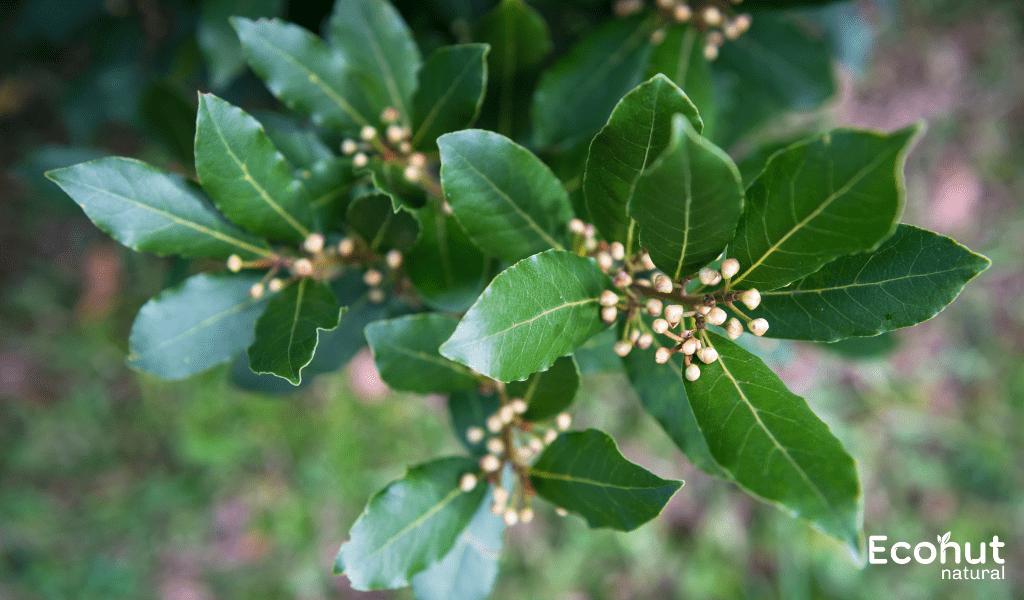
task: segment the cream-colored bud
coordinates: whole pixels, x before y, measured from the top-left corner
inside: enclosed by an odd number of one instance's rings
[[[408,154],[412,152],[412,147],[411,143],[407,140],[401,142],[398,146],[399,150],[403,154]]]
[[[656,267],[647,251],[643,251],[640,257],[640,265],[643,270],[647,271],[654,270]]]
[[[657,317],[661,315],[663,308],[663,304],[661,300],[655,298],[647,299],[646,306],[647,311],[650,316]]]
[[[683,316],[684,310],[681,305],[673,304],[665,307],[664,312],[664,318],[668,321],[669,325],[673,327],[679,323]]]
[[[618,295],[614,292],[610,290],[604,290],[601,294],[599,298],[599,305],[606,307],[614,306],[618,303],[619,299]]]
[[[452,215],[454,212],[451,206],[447,201],[443,201],[442,204],[441,209],[442,207],[442,212],[446,215]]]
[[[719,307],[712,307],[705,317],[707,322],[713,325],[721,325],[725,323],[728,317],[725,311]]]
[[[630,331],[629,337],[629,341],[635,345],[641,335],[641,333],[638,329],[634,329]]]
[[[421,169],[425,167],[427,163],[426,157],[423,153],[419,152],[413,152],[409,158],[409,162],[411,165]]]
[[[631,15],[641,10],[643,4],[641,0],[617,0],[613,7],[616,16],[623,17]]]
[[[664,364],[668,362],[670,358],[672,353],[670,349],[666,347],[660,347],[656,350],[655,357],[655,362],[659,364]]]
[[[602,270],[606,272],[610,270],[613,266],[613,260],[611,255],[607,252],[602,251],[597,253],[595,259],[598,265]]]
[[[751,321],[748,325],[748,327],[753,334],[759,337],[764,335],[767,331],[769,327],[768,322],[762,318],[758,318]]]
[[[392,143],[397,143],[403,140],[403,135],[404,131],[401,126],[392,124],[387,127],[385,131],[385,135],[388,141]]]
[[[516,398],[511,401],[509,405],[513,412],[519,415],[523,414],[528,410],[528,406],[525,400],[521,398]]]
[[[467,492],[471,491],[477,486],[478,480],[476,476],[472,473],[464,473],[460,479],[459,486],[462,491]]]
[[[639,278],[637,279],[636,280],[636,284],[640,286],[646,287],[650,287],[654,284],[648,279],[644,278]]]
[[[403,264],[403,255],[398,249],[392,249],[385,254],[385,261],[389,268],[393,270],[398,269]]]
[[[355,248],[355,243],[353,239],[346,237],[340,240],[338,244],[338,251],[341,256],[346,257],[350,256],[354,252]]]
[[[378,288],[374,288],[368,291],[367,296],[368,300],[373,304],[379,304],[383,303],[385,299],[385,295],[384,291]]]
[[[676,0],[656,0],[656,4],[658,8],[665,9],[671,9],[676,4]]]
[[[614,352],[621,357],[627,356],[631,350],[633,346],[629,341],[625,340],[618,340],[613,346]]]
[[[414,183],[420,180],[422,176],[422,171],[418,168],[412,165],[408,165],[403,171],[403,175],[408,182]]]
[[[257,282],[250,287],[248,293],[250,297],[254,299],[258,299],[262,297],[265,291],[265,287],[263,283]]]
[[[741,14],[736,16],[733,22],[735,26],[741,34],[749,30],[752,20],[751,15],[747,14]]]
[[[625,250],[624,245],[616,241],[611,243],[609,247],[609,251],[613,259],[619,261],[623,260],[625,256]]]
[[[535,452],[539,452],[543,450],[544,446],[543,440],[537,437],[531,437],[528,443],[530,448]]]
[[[666,35],[665,29],[658,29],[651,33],[649,37],[649,43],[654,46],[660,45],[665,39]]]
[[[280,291],[284,287],[284,283],[282,279],[276,278],[272,278],[267,285],[268,290],[275,293]]]
[[[700,376],[701,371],[699,367],[695,364],[691,364],[685,369],[684,373],[687,380],[692,382],[697,380]]]
[[[568,223],[568,227],[569,231],[575,234],[579,235],[583,235],[586,229],[586,225],[581,219],[577,218],[572,218]]]
[[[557,428],[562,431],[566,430],[571,426],[572,418],[570,414],[563,412],[556,416],[555,423]]]
[[[721,32],[716,31],[712,31],[707,34],[707,39],[708,43],[713,44],[717,46],[721,46],[724,42],[724,37]]]
[[[670,278],[665,275],[659,274],[654,279],[654,286],[657,291],[663,293],[671,293],[673,290],[673,284]]]
[[[556,514],[561,517],[564,517],[568,515],[568,511],[560,507],[556,507],[555,510]]]
[[[294,274],[300,277],[308,277],[313,274],[314,267],[311,261],[305,258],[300,258],[295,260],[291,269]]]
[[[703,305],[699,305],[695,307],[695,310],[702,315],[706,315],[711,311],[711,307],[709,306]]]
[[[485,433],[481,427],[473,426],[466,429],[466,440],[471,444],[476,444],[483,440]]]
[[[552,429],[545,432],[543,440],[545,444],[550,444],[557,438],[558,434],[557,430]]]
[[[716,60],[719,54],[719,50],[718,46],[712,43],[709,43],[704,46],[703,50],[703,54],[704,58],[708,61],[712,61]]]
[[[698,351],[697,355],[700,360],[706,364],[709,364],[713,362],[718,359],[718,353],[714,348],[710,347],[704,347]]]
[[[486,449],[492,454],[497,455],[501,455],[505,451],[505,447],[504,443],[499,437],[493,437],[488,439],[486,443]]]
[[[534,512],[531,508],[527,507],[521,510],[519,514],[519,518],[522,523],[527,524],[531,522],[534,518]]]
[[[531,448],[527,446],[523,446],[516,449],[516,453],[517,457],[520,462],[525,462],[530,460],[534,456],[534,452]]]
[[[705,23],[710,26],[719,26],[722,22],[723,16],[720,10],[715,6],[707,6],[702,12],[702,18]]]
[[[669,328],[669,324],[667,320],[663,318],[659,318],[654,320],[652,324],[652,328],[654,332],[660,334],[664,334]]]
[[[348,156],[356,153],[358,149],[358,145],[357,142],[351,139],[344,139],[341,145],[341,149],[344,155]]]
[[[496,414],[503,424],[507,425],[513,422],[515,418],[515,413],[510,405],[506,405],[499,408]]]
[[[618,311],[613,305],[612,307],[603,307],[601,310],[601,317],[603,322],[608,323],[613,323],[617,319]]]
[[[492,433],[497,433],[501,431],[504,425],[504,424],[498,415],[494,414],[487,418],[486,422],[486,426],[488,430]]]
[[[682,352],[687,355],[692,355],[696,353],[700,345],[699,340],[691,337],[685,340],[682,345]]]
[[[728,337],[732,340],[739,338],[743,332],[743,327],[741,322],[735,318],[731,318],[726,325],[726,330]]]
[[[519,516],[518,512],[515,508],[509,507],[504,511],[503,518],[504,521],[507,526],[511,527],[517,524],[519,520]]]
[[[740,29],[736,26],[735,22],[727,22],[723,27],[723,31],[725,39],[733,40],[737,39],[741,34]]]
[[[509,498],[509,492],[505,488],[498,486],[492,488],[491,495],[494,503],[504,506],[507,502]]]
[[[399,113],[394,107],[390,107],[390,106],[383,109],[381,113],[380,118],[381,122],[388,124],[397,122],[400,117]]]
[[[653,336],[649,333],[641,334],[637,341],[635,342],[637,347],[643,350],[647,349],[652,345],[653,341]]]
[[[487,454],[481,458],[479,463],[482,470],[487,473],[492,473],[498,471],[501,466],[501,460],[492,454]]]
[[[505,507],[496,503],[492,503],[490,507],[490,512],[497,516],[501,516],[503,512]]]
[[[367,125],[362,127],[360,131],[360,138],[365,141],[371,141],[377,138],[378,134],[377,129],[370,125]]]
[[[620,271],[613,276],[613,285],[618,288],[625,288],[629,286],[633,283],[632,277],[624,271]]]
[[[368,162],[368,156],[364,153],[360,152],[355,154],[353,158],[353,167],[358,168],[362,168],[367,166]]]
[[[242,268],[243,262],[240,256],[236,254],[233,254],[228,257],[227,262],[227,266],[228,270],[234,273],[239,272]]]
[[[324,249],[325,239],[322,234],[313,232],[309,234],[305,239],[303,243],[303,248],[308,252],[315,254],[320,252]]]
[[[721,277],[716,270],[706,267],[704,267],[699,270],[698,277],[702,284],[707,285],[714,285],[716,279]]]
[[[733,258],[729,258],[724,260],[723,260],[720,266],[720,271],[723,277],[730,278],[734,276],[739,272],[740,264],[738,260]]]
[[[743,292],[740,296],[741,301],[748,309],[753,310],[757,308],[761,301],[761,296],[758,290],[754,288],[752,288]]]
[[[368,269],[363,275],[363,280],[366,285],[371,287],[375,287],[380,285],[383,280],[383,276],[381,272],[375,269]]]
[[[676,22],[683,23],[688,22],[692,16],[692,10],[688,4],[678,4],[674,10],[673,15]]]

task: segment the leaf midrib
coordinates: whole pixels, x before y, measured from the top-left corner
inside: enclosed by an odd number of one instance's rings
[[[623,490],[642,490],[659,489],[671,486],[674,482],[667,480],[658,485],[642,486],[627,486],[614,484],[571,475],[538,470],[534,468],[529,468],[529,475],[547,479],[551,479],[576,483],[591,485],[598,487]]]
[[[380,547],[366,555],[364,560],[368,560],[382,552],[390,545],[405,535],[410,531],[420,526],[440,511],[463,493],[459,487],[449,492],[450,493],[433,506],[422,515],[410,523],[394,535],[385,541]]]
[[[470,71],[474,65],[474,61],[467,61],[465,68],[459,74],[450,84],[447,91],[435,103],[427,114],[411,141],[412,146],[416,147],[421,139],[422,135],[426,132],[436,118],[442,107],[453,94],[455,90],[462,80]]]
[[[796,289],[790,291],[778,290],[761,293],[762,296],[780,295],[785,295],[794,296],[800,294],[818,294],[831,291],[838,291],[850,288],[878,286],[888,283],[951,273],[972,270],[965,267],[955,267],[947,270],[919,274],[909,275],[872,282],[862,283],[854,283],[838,286],[833,286],[820,288]]]
[[[502,335],[512,330],[532,322],[550,313],[570,307],[599,302],[599,298],[590,298],[578,301],[566,303],[543,311],[532,317],[526,320],[518,322],[503,330],[471,341],[471,342],[454,346],[456,348],[465,348],[480,344],[494,337]],[[449,345],[446,342],[445,346]]]

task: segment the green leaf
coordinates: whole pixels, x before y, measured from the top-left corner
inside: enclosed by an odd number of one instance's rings
[[[498,573],[498,565],[505,525],[501,517],[492,514],[490,494],[484,494],[479,506],[469,523],[450,552],[436,564],[416,575],[411,582],[413,594],[416,600],[484,600],[490,593]]]
[[[865,359],[880,358],[889,354],[897,348],[899,343],[895,335],[890,332],[886,332],[872,337],[858,337],[848,338],[837,342],[822,344],[817,347],[851,359]]]
[[[720,255],[735,234],[737,224],[743,211],[744,192],[741,177],[734,163],[723,151],[698,134],[683,115],[675,115],[672,125],[672,140],[663,155],[638,178],[629,211],[638,225],[641,246],[647,249],[654,264],[675,280],[693,273]]]
[[[523,259],[496,277],[462,319],[454,333],[440,348],[441,354],[491,378],[506,382],[523,380],[533,373],[547,369],[560,357],[570,353],[591,337],[607,327],[600,317],[599,296],[602,291],[611,287],[611,282],[592,260],[568,252],[552,250]]]
[[[393,212],[401,210],[412,212],[426,204],[427,196],[422,188],[408,181],[404,175],[404,167],[394,162],[384,162],[372,159],[367,169],[371,175],[373,185],[378,191],[391,199]]]
[[[407,250],[415,245],[419,234],[419,225],[415,217],[406,211],[393,212],[391,200],[383,194],[367,194],[352,201],[347,210],[347,222],[375,252],[382,253],[392,249]]]
[[[488,73],[486,59],[489,49],[488,44],[465,44],[441,47],[431,55],[419,75],[419,87],[413,101],[413,134],[411,142],[414,147],[432,151],[436,148],[436,140],[441,135],[469,127],[478,117],[485,93]]]
[[[380,113],[369,97],[377,92],[375,82],[359,72],[349,59],[339,51],[326,45],[316,36],[300,26],[274,19],[254,21],[240,17],[230,19],[245,50],[251,68],[266,84],[270,91],[291,109],[310,116],[317,125],[335,129],[349,129],[377,122]]]
[[[526,381],[509,383],[506,387],[507,394],[511,397],[519,397],[527,402],[528,408],[522,419],[529,421],[538,421],[553,417],[567,409],[575,398],[580,382],[579,370],[572,356],[564,356],[555,361],[551,367],[544,371],[532,374]]]
[[[646,350],[635,348],[622,360],[625,371],[644,408],[659,424],[665,432],[693,465],[710,474],[720,476],[725,475],[714,461],[688,401],[681,374],[683,365],[682,353],[673,354],[668,363],[656,364],[655,353],[660,344],[656,343]]]
[[[335,155],[315,130],[301,123],[295,117],[272,112],[261,112],[252,114],[262,125],[265,133],[278,151],[296,168],[309,168],[320,162],[336,159]]]
[[[409,469],[404,477],[390,484],[371,498],[365,510],[350,530],[350,540],[341,546],[337,562],[356,590],[391,589],[408,586],[413,575],[423,571],[447,555],[452,549],[480,506],[487,491],[487,486],[481,483],[471,492],[462,492],[458,484],[462,474],[479,470],[474,460],[460,457],[449,457],[435,460]]]
[[[153,80],[146,87],[139,101],[139,110],[146,128],[166,147],[175,160],[183,164],[192,163],[195,134],[195,106],[180,90],[177,86],[162,80]]]
[[[908,225],[900,225],[894,234],[874,252],[840,257],[814,273],[782,289],[764,293],[755,315],[769,320],[768,337],[831,342],[854,336],[872,336],[899,328],[915,325],[935,316],[956,298],[967,282],[989,267],[992,262],[947,237]]]
[[[255,340],[248,349],[250,368],[256,373],[270,373],[288,380],[295,386],[302,381],[302,370],[312,359],[318,343],[318,330],[331,330],[339,325],[341,311],[337,299],[326,284],[305,278],[288,285],[270,301],[264,313],[257,322]]]
[[[466,130],[445,135],[438,139],[441,157],[441,181],[446,198],[455,216],[470,238],[485,252],[508,262],[513,262],[550,248],[560,249],[567,223],[573,216],[567,193],[551,170],[529,151],[499,134],[481,130]]]
[[[228,219],[249,230],[272,239],[301,241],[309,234],[313,215],[305,188],[293,178],[290,165],[272,143],[258,121],[240,109],[210,94],[201,94],[196,127],[195,152],[196,172],[205,190]]]
[[[431,206],[421,210],[419,216],[422,228],[422,234],[419,243],[405,255],[405,271],[416,290],[427,304],[436,309],[452,313],[462,313],[470,307],[490,280],[493,261],[484,256],[470,240],[452,216],[445,215]]]
[[[781,287],[816,271],[841,255],[873,250],[892,234],[905,205],[904,161],[921,126],[914,125],[890,134],[850,129],[838,129],[808,139],[774,155],[761,173],[746,190],[747,204],[728,254],[739,261],[743,270],[731,283],[739,289],[755,287],[763,292]]]
[[[631,220],[628,213],[640,175],[669,147],[673,133],[672,123],[673,115],[680,113],[690,119],[698,131],[703,127],[695,107],[680,89],[665,76],[658,74],[629,93],[617,104],[607,123],[591,144],[584,177],[584,188],[591,220],[607,240],[630,244]]]
[[[228,258],[232,253],[247,258],[270,256],[271,251],[263,240],[238,228],[226,220],[213,206],[197,185],[178,175],[166,173],[140,161],[119,157],[110,157],[47,172],[46,176],[62,188],[100,229],[133,250],[161,255],[178,254],[187,257]]]
[[[683,91],[696,108],[705,129],[698,129],[704,137],[712,138],[717,111],[710,65],[703,55],[703,45],[701,36],[691,25],[677,24],[666,28],[664,41],[654,47],[647,69],[647,78],[659,73],[665,75]]]
[[[236,353],[249,345],[254,337],[253,329],[266,304],[266,299],[252,299],[248,293],[250,287],[261,280],[261,273],[216,274],[197,274],[176,287],[167,289],[143,305],[133,325],[129,343],[128,365],[166,379],[180,379],[200,372],[227,361]]]
[[[650,54],[650,46],[647,41],[655,26],[656,21],[639,17],[614,20],[592,32],[575,46],[541,76],[535,92],[532,108],[535,143],[541,146],[559,144],[570,145],[590,136],[602,127],[621,98],[640,83]]]
[[[466,436],[467,430],[471,427],[486,428],[486,419],[500,408],[501,404],[499,395],[492,391],[489,396],[485,396],[476,390],[463,390],[454,392],[449,397],[448,406],[454,433],[461,443],[475,456],[480,456],[487,452],[485,439],[475,443],[470,443]]]
[[[298,172],[310,198],[310,205],[319,218],[320,227],[327,231],[340,229],[348,208],[351,188],[355,179],[351,160],[348,156],[317,161],[307,168]]]
[[[435,313],[423,313],[370,324],[365,331],[367,340],[373,352],[374,360],[381,377],[392,389],[422,393],[438,392],[443,393],[477,388],[479,383],[474,373],[461,364],[449,360],[438,353],[438,347],[456,330],[457,320]]]
[[[515,72],[538,64],[551,52],[553,45],[550,32],[546,22],[539,12],[522,0],[502,0],[476,24],[473,39],[490,44],[491,52],[487,58],[488,67],[491,74],[501,79],[509,80]]]
[[[329,26],[329,40],[333,47],[338,48],[363,76],[365,87],[369,78],[374,84],[372,88],[376,93],[368,92],[375,121],[385,107],[395,108],[401,116],[401,124],[411,126],[411,102],[417,83],[416,75],[421,65],[421,56],[410,31],[401,16],[387,0],[342,0],[335,3]]]
[[[201,4],[199,23],[196,28],[196,40],[202,52],[209,74],[212,87],[217,89],[224,88],[245,69],[245,58],[237,36],[229,23],[229,17],[236,16],[251,18],[281,16],[283,7],[283,0],[207,0]]]
[[[541,455],[529,471],[531,480],[539,496],[568,511],[576,513],[583,517],[591,528],[605,527],[623,531],[632,531],[656,517],[684,482],[674,480],[666,480],[625,459],[610,436],[596,429],[561,434]]]
[[[694,414],[714,459],[731,478],[750,493],[780,506],[783,510],[808,520],[821,531],[847,544],[853,553],[858,554],[862,539],[862,496],[854,462],[827,426],[811,410],[803,399],[790,392],[776,375],[757,357],[721,336],[709,331],[708,335],[720,358],[710,365],[701,365],[702,373],[696,381],[684,384]]]
[[[609,329],[589,339],[589,340],[575,350],[573,356],[582,375],[618,372],[622,370],[622,360],[614,351],[613,346],[615,341],[621,339],[614,329]]]

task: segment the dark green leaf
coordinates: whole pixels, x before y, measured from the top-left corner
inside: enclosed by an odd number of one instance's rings
[[[179,286],[165,290],[142,307],[133,325],[129,343],[128,363],[131,367],[168,379],[181,379],[227,361],[237,352],[247,347],[253,340],[255,323],[263,311],[267,301],[252,299],[248,293],[250,287],[261,280],[261,274],[242,273],[216,275],[200,274],[189,278]]]
[[[373,250],[382,253],[392,249],[407,250],[415,245],[419,234],[419,225],[415,217],[406,211],[393,212],[391,200],[383,194],[369,194],[353,200],[347,210],[347,220],[349,224]]]
[[[686,390],[694,415],[715,461],[737,483],[753,494],[777,504],[786,511],[810,521],[815,527],[847,544],[853,553],[858,554],[862,538],[862,496],[854,462],[827,426],[811,410],[803,399],[790,392],[776,375],[758,358],[722,336],[707,332],[720,359],[708,365],[701,365],[702,373],[695,382],[685,381]]]
[[[566,510],[581,515],[591,528],[605,527],[623,531],[632,531],[659,515],[665,505],[682,485],[682,481],[662,479],[624,458],[611,437],[595,428],[580,432],[571,432],[560,435],[543,453],[530,469],[530,479],[539,496]]]
[[[340,157],[316,162],[307,169],[301,169],[298,173],[311,199],[310,204],[320,220],[321,227],[326,230],[338,229],[347,212],[351,188],[355,179],[351,159],[347,157]]]
[[[590,34],[577,44],[542,76],[535,91],[532,113],[535,129],[535,143],[541,146],[572,142],[587,138],[601,128],[621,98],[640,83],[650,54],[650,46],[647,41],[656,23],[653,19],[635,17],[610,22]]]
[[[832,260],[842,255],[873,250],[892,234],[905,205],[903,164],[920,127],[915,125],[887,135],[869,131],[839,129],[807,139],[773,156],[763,171],[747,189],[746,208],[728,254],[741,262],[741,272],[732,282],[739,289],[755,287],[763,292],[781,287],[816,271]]]
[[[601,373],[621,372],[622,362],[619,356],[615,353],[613,348],[614,342],[620,339],[614,329],[609,329],[591,338],[572,353],[582,375]]]
[[[177,254],[188,257],[226,258],[233,253],[245,258],[270,256],[271,252],[265,242],[228,222],[213,206],[197,185],[178,175],[166,173],[140,161],[118,157],[111,157],[47,172],[46,176],[60,186],[85,212],[98,227],[126,246],[134,250],[162,255]]]
[[[309,233],[313,215],[305,188],[293,178],[290,165],[268,138],[259,122],[240,109],[210,94],[201,94],[196,128],[195,151],[196,171],[204,189],[227,218],[249,230],[272,239],[303,240]]]
[[[438,352],[438,348],[455,330],[457,323],[455,319],[436,313],[423,313],[373,323],[366,327],[366,338],[373,352],[374,360],[382,378],[392,389],[422,393],[438,392],[443,393],[476,388],[479,384],[474,374],[463,365],[444,358]]]
[[[443,47],[433,53],[424,66],[419,76],[419,87],[413,101],[413,135],[411,142],[414,147],[432,151],[436,148],[436,140],[441,135],[469,127],[478,117],[483,100],[488,76],[486,60],[489,48],[486,44],[466,44]]]
[[[840,257],[814,273],[784,288],[762,294],[762,301],[754,316],[766,318],[770,325],[767,335],[778,338],[832,342],[853,336],[873,336],[883,332],[917,324],[935,316],[956,298],[967,282],[986,269],[992,263],[986,257],[976,254],[948,237],[908,225],[900,225],[894,234],[874,252]]]
[[[378,122],[379,111],[367,96],[372,96],[376,90],[372,80],[357,72],[350,60],[339,51],[325,45],[322,40],[300,26],[275,20],[253,20],[234,17],[231,21],[245,50],[250,67],[264,81],[271,92],[290,108],[311,117],[315,123],[324,127],[346,129]]]
[[[354,589],[362,591],[377,589],[391,589],[408,586],[413,575],[425,570],[448,554],[472,519],[487,492],[487,485],[481,482],[472,492],[462,492],[458,484],[462,474],[479,470],[473,459],[450,457],[435,460],[409,469],[404,477],[390,484],[371,498],[364,512],[351,528],[349,541],[341,546],[336,566],[343,568]]]
[[[475,443],[470,443],[466,436],[467,430],[471,427],[486,428],[486,418],[495,413],[502,404],[499,395],[492,391],[489,396],[485,396],[476,390],[455,391],[450,395],[448,405],[454,433],[461,443],[473,454],[478,456],[487,452],[485,439]]]
[[[555,361],[553,365],[545,371],[534,373],[526,381],[509,383],[505,388],[509,396],[521,398],[527,402],[528,408],[522,419],[529,421],[539,421],[553,417],[567,409],[575,398],[579,386],[580,378],[579,370],[572,356],[565,356]]]
[[[714,123],[717,112],[710,66],[703,54],[703,45],[701,36],[692,26],[681,24],[666,27],[664,40],[654,47],[647,70],[647,78],[659,73],[665,75],[682,90],[697,109],[704,126],[703,130],[697,129],[706,137],[713,139]]]
[[[371,175],[374,186],[378,191],[391,199],[392,209],[396,212],[403,210],[411,212],[425,205],[427,198],[422,188],[409,182],[404,175],[404,168],[396,162],[384,162],[376,160],[371,160],[368,169]]]
[[[474,39],[489,44],[492,50],[487,58],[488,66],[491,75],[509,81],[515,72],[536,65],[549,54],[553,46],[549,29],[545,20],[537,11],[522,0],[501,0],[496,7],[478,22],[474,32]]]
[[[470,238],[485,252],[508,262],[513,262],[550,248],[562,249],[560,241],[564,236],[567,222],[573,217],[567,193],[551,170],[529,151],[499,134],[481,130],[467,130],[445,135],[438,139],[442,162],[441,181],[446,198],[455,216]]]
[[[319,135],[311,128],[306,126],[293,117],[271,112],[251,113],[262,125],[265,133],[278,151],[296,168],[309,168],[318,162],[336,159],[335,155]]]
[[[468,309],[478,297],[491,278],[493,261],[484,256],[481,252],[469,239],[453,217],[444,215],[433,207],[428,207],[421,210],[419,217],[423,229],[419,243],[405,255],[405,270],[410,280],[425,302],[436,309],[452,313],[461,313]]]
[[[196,39],[204,57],[209,73],[211,84],[214,88],[223,88],[242,72],[245,67],[245,58],[237,37],[229,22],[229,17],[236,16],[252,18],[281,16],[283,7],[283,0],[206,0],[201,5],[200,19],[196,29]]]
[[[250,368],[256,373],[270,373],[288,380],[295,386],[302,381],[302,370],[312,359],[318,343],[318,330],[331,330],[339,325],[341,310],[334,295],[326,284],[309,279],[302,279],[288,285],[270,301],[265,311],[256,324],[256,339],[248,349]]]
[[[848,338],[837,342],[822,344],[817,347],[846,357],[856,359],[863,359],[884,357],[896,349],[899,343],[895,335],[890,332],[886,332],[872,337],[860,337]]]
[[[368,94],[375,111],[373,115],[375,121],[385,107],[392,107],[399,111],[402,125],[411,126],[411,102],[417,83],[416,75],[421,65],[421,56],[410,31],[401,16],[387,0],[342,0],[335,3],[329,26],[329,40],[334,47],[339,49],[363,76],[374,83],[373,89],[380,92]],[[368,82],[362,81],[364,89]]]
[[[602,291],[611,287],[611,282],[592,260],[568,252],[552,250],[524,259],[498,275],[462,319],[454,333],[439,349],[442,355],[466,365],[491,378],[506,382],[523,380],[533,373],[547,369],[560,357],[570,353],[591,337],[607,327],[600,317],[599,296]]]
[[[656,161],[669,146],[673,134],[672,123],[673,115],[680,113],[690,119],[698,132],[703,126],[695,108],[682,91],[664,75],[658,74],[626,95],[615,108],[607,124],[594,139],[590,147],[584,180],[584,188],[591,220],[607,240],[631,245],[632,223],[628,211],[635,195],[636,185],[641,174]]]
[[[192,162],[195,133],[195,106],[181,92],[177,87],[165,81],[156,80],[147,85],[139,101],[139,109],[148,130],[163,143],[175,160],[186,166]]]

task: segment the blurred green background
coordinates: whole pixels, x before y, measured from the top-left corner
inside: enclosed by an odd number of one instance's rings
[[[156,0],[0,1],[0,599],[410,598],[408,591],[360,594],[329,574],[334,554],[369,495],[416,462],[461,450],[450,431],[444,399],[390,394],[380,384],[366,355],[293,395],[272,397],[240,391],[228,383],[224,367],[186,381],[166,382],[127,370],[124,359],[131,321],[143,301],[187,273],[191,265],[127,251],[96,230],[71,201],[41,177],[42,171],[108,154],[130,155],[188,175],[196,89],[212,90],[249,108],[276,108],[275,102],[230,51],[209,59],[204,49],[224,42],[223,14],[277,13],[317,31],[330,2],[198,2]],[[691,467],[641,408],[621,375],[598,375],[590,379],[574,407],[577,426],[600,426],[615,434],[626,456],[661,475],[687,480],[660,518],[630,535],[588,530],[581,521],[542,510],[535,522],[510,529],[494,598],[589,599],[1024,598],[1024,45],[1022,8],[1018,2],[853,0],[829,9],[844,61],[836,67],[842,92],[824,111],[803,120],[891,129],[925,118],[930,128],[909,160],[907,222],[940,231],[993,258],[993,266],[938,318],[896,335],[830,349],[765,341],[760,349],[795,393],[805,396],[856,457],[865,488],[867,533],[917,543],[952,530],[954,541],[982,542],[997,534],[1005,543],[1007,581],[941,581],[938,565],[872,565],[859,570],[830,539]]]

